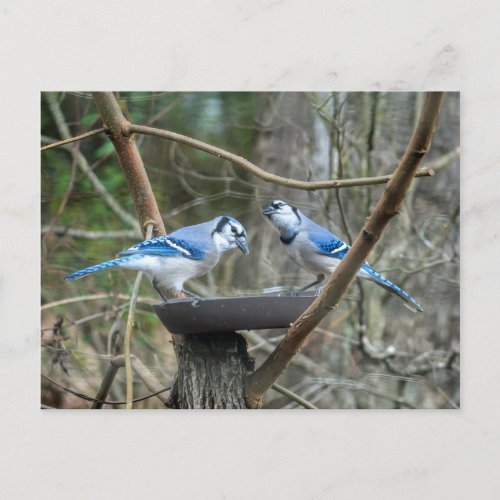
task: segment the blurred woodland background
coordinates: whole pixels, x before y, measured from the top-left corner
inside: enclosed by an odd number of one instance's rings
[[[397,298],[371,283],[353,283],[337,310],[327,316],[278,382],[320,408],[457,408],[460,403],[459,348],[459,132],[460,94],[447,92],[431,148],[422,166],[435,169],[435,176],[415,179],[399,214],[391,223],[369,258],[371,265],[414,297],[424,307],[424,313],[414,315]],[[62,280],[67,273],[107,260],[142,239],[124,177],[109,139],[103,133],[41,153],[42,404],[60,408],[89,408],[92,402],[63,390],[55,384],[94,398],[108,366],[109,354],[119,348],[136,273],[118,270],[97,273],[72,283]],[[240,155],[269,172],[301,180],[368,177],[392,173],[408,143],[425,96],[420,93],[267,93],[185,93],[117,92],[124,115],[133,123],[152,125],[193,137]],[[268,184],[223,160],[182,144],[139,134],[136,139],[168,232],[224,214],[232,215],[244,224],[249,234],[250,256],[231,251],[210,274],[185,286],[201,296],[250,295],[303,285],[315,278],[294,265],[283,252],[278,236],[260,213],[269,200],[280,198],[297,205],[303,212],[348,242],[357,234],[386,185],[378,185],[306,192]],[[167,388],[176,372],[176,361],[168,333],[149,306],[160,298],[145,278],[141,287],[131,350]],[[90,93],[42,93],[41,100],[42,146],[63,139],[64,129],[74,136],[102,126]],[[243,332],[258,366],[269,354],[285,331]],[[297,403],[272,390],[266,394],[264,408],[301,408]],[[125,373],[120,369],[107,399],[114,401],[125,400]],[[135,408],[165,408],[155,396],[134,404]],[[137,397],[151,393],[136,379],[133,393]],[[105,408],[124,408],[119,403]]]

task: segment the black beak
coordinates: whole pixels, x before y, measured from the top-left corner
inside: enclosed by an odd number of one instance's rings
[[[262,212],[262,214],[269,217],[270,216],[276,212],[274,208],[271,206],[267,206]]]
[[[241,240],[240,238],[236,238],[235,241],[239,249],[246,255],[250,254],[249,253],[249,248],[245,241]]]

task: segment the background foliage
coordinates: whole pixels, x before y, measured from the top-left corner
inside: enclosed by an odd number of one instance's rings
[[[424,308],[424,314],[412,314],[400,301],[372,284],[353,285],[336,312],[328,316],[279,381],[321,408],[450,408],[459,406],[459,94],[447,93],[432,146],[424,164],[436,169],[435,177],[416,179],[398,217],[393,220],[369,260],[377,270],[408,291]],[[131,122],[152,125],[188,135],[243,156],[270,172],[298,179],[313,180],[341,177],[350,178],[390,174],[405,149],[424,97],[418,93],[123,93],[118,94],[124,112]],[[140,239],[134,228],[111,212],[75,159],[80,152],[111,195],[130,214],[135,215],[126,185],[111,144],[104,133],[74,144],[42,153],[42,372],[65,386],[94,397],[106,367],[112,327],[126,312],[126,297],[95,298],[102,293],[130,294],[135,275],[124,271],[102,272],[72,283],[62,281],[67,273],[111,258]],[[315,192],[295,191],[265,183],[219,159],[181,144],[141,135],[136,138],[168,231],[226,213],[238,218],[248,229],[251,254],[245,258],[238,251],[228,255],[208,276],[187,285],[200,295],[231,295],[252,294],[305,284],[313,278],[296,267],[283,253],[277,236],[259,212],[268,201],[277,197],[290,201],[345,240],[356,234],[383,190],[384,185]],[[150,284],[143,282],[132,350],[167,387],[177,369],[168,334],[147,304],[158,299]],[[65,120],[73,136],[101,126],[93,101],[87,93],[60,93],[56,95],[63,117],[56,117],[42,94],[41,113],[42,143],[60,140],[57,121]],[[245,332],[252,353],[260,363],[285,332]],[[88,407],[90,403],[42,382],[42,402],[57,407]],[[298,406],[271,390],[265,399],[267,408]],[[124,374],[120,372],[113,386],[109,399],[124,400]],[[155,397],[139,403],[135,407],[160,408],[161,403]],[[55,307],[51,303],[73,297],[81,299]],[[147,394],[148,390],[136,381],[135,395]],[[363,333],[371,343],[359,346]]]

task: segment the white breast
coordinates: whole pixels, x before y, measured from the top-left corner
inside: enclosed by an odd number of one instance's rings
[[[197,260],[185,258],[180,256],[172,257],[148,255],[144,255],[141,259],[134,259],[121,265],[121,267],[138,271],[142,271],[148,275],[151,280],[155,279],[159,285],[167,289],[179,291],[183,289],[184,282],[190,279],[203,275],[216,265],[219,259],[218,253],[214,253],[201,260]]]

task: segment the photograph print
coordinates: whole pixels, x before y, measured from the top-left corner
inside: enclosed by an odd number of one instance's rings
[[[460,407],[460,172],[459,164],[460,96],[458,92],[55,92],[41,92],[41,409],[456,409]]]

